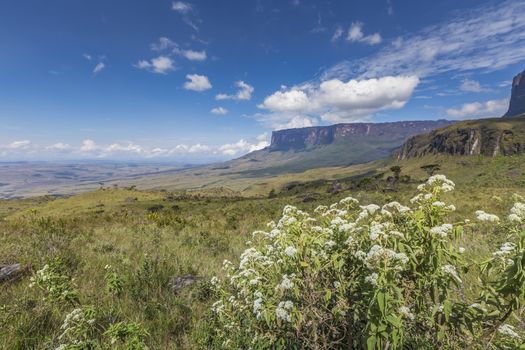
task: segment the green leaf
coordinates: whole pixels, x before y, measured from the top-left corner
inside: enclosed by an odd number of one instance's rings
[[[332,293],[330,289],[326,289],[324,299],[326,304],[327,303],[331,300]]]
[[[386,297],[385,293],[382,292],[378,292],[376,297],[379,308],[381,313],[384,315],[384,313],[386,305]]]
[[[375,336],[370,336],[367,340],[367,349],[369,350],[373,350],[375,347],[377,341]]]
[[[402,327],[402,323],[400,319],[396,315],[392,314],[391,314],[386,317],[386,320],[395,327],[397,328],[401,328]]]

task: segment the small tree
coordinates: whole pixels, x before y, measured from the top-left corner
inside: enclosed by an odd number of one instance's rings
[[[420,168],[425,171],[428,175],[429,176],[433,176],[437,171],[441,170],[439,164],[430,164],[422,166]]]
[[[390,169],[394,174],[395,179],[398,180],[399,180],[400,175],[401,171],[401,167],[399,166],[392,166]]]

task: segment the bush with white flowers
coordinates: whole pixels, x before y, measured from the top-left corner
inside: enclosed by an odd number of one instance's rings
[[[373,204],[361,205],[356,198],[349,197],[329,207],[319,206],[312,215],[291,206],[284,207],[282,218],[276,223],[270,223],[268,231],[254,231],[252,245],[241,255],[239,265],[224,261],[225,278],[212,280],[217,297],[200,341],[203,347],[218,349],[437,349],[475,348],[482,345],[488,349],[523,349],[524,333],[520,326],[525,300],[525,234],[520,222],[525,221],[525,203],[515,203],[507,220],[500,220],[497,216],[480,211],[475,214],[480,221],[473,223],[447,221],[448,215],[456,208],[443,202],[442,194],[454,190],[455,184],[442,175],[435,175],[418,187],[419,194],[406,206],[394,201],[381,206]],[[459,239],[465,226],[495,225],[508,239],[493,256],[482,262],[466,261]],[[479,291],[479,295],[468,301],[463,292],[463,278],[469,267],[480,270],[479,286],[468,285],[470,289]]]

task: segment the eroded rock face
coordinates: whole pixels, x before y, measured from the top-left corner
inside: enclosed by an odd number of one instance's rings
[[[492,157],[499,155],[512,155],[524,152],[525,148],[525,140],[520,132],[517,132],[511,128],[491,127],[484,125],[474,125],[470,127],[449,128],[444,130],[436,130],[427,135],[421,135],[415,136],[407,140],[399,150],[395,152],[396,158],[400,160],[423,156],[431,154],[442,154],[463,156],[476,155],[480,155]]]
[[[321,145],[327,145],[355,137],[365,137],[369,136],[374,137],[381,136],[387,139],[407,138],[414,135],[428,132],[437,128],[443,127],[451,124],[452,122],[444,120],[436,121],[407,121],[384,123],[349,123],[326,126],[281,130],[272,132],[272,139],[270,147],[270,151],[276,151],[299,150]]]
[[[520,73],[513,78],[512,87],[511,97],[508,110],[504,117],[512,117],[520,115],[525,113],[525,70]]]

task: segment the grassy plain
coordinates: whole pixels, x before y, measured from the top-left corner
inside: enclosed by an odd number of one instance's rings
[[[195,174],[184,177],[161,177],[146,184],[137,183],[139,189],[109,187],[65,198],[40,197],[21,200],[0,200],[0,265],[20,263],[36,271],[55,258],[61,258],[66,276],[72,277],[82,305],[92,305],[97,312],[96,321],[98,333],[93,336],[102,340],[104,330],[114,322],[136,322],[147,331],[146,344],[152,349],[195,349],[194,337],[213,300],[208,283],[210,277],[221,272],[222,261],[226,258],[235,262],[254,230],[264,229],[267,222],[279,218],[282,208],[289,203],[309,211],[321,204],[331,204],[351,194],[365,204],[397,200],[403,203],[414,195],[416,186],[429,176],[419,167],[429,164],[440,164],[440,172],[456,182],[456,191],[448,195],[447,202],[455,204],[458,209],[454,215],[474,218],[474,211],[481,208],[492,213],[504,215],[512,204],[512,194],[525,195],[525,157],[451,157],[435,156],[400,162],[388,160],[348,167],[322,168],[299,173],[238,178],[207,174],[210,183],[188,186],[195,178]],[[19,280],[0,283],[0,349],[36,349],[57,347],[63,319],[74,306],[56,305],[43,300],[43,291],[28,287],[31,272]],[[477,257],[487,255],[505,238],[495,236],[488,232],[468,232],[464,237],[467,254]],[[107,291],[106,266],[110,264],[122,282],[123,290],[116,296]],[[196,275],[196,283],[177,292],[173,288],[174,277]],[[396,183],[387,180],[392,165],[399,165],[410,180]],[[177,190],[183,185],[193,190]]]

